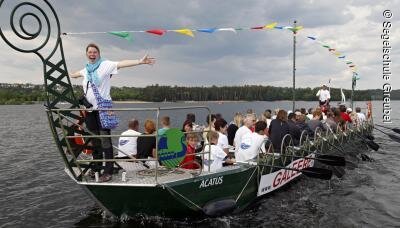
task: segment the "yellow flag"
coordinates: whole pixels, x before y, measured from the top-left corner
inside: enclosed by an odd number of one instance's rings
[[[277,24],[277,22],[273,22],[275,23],[271,23],[264,26],[264,29],[273,29]]]
[[[184,29],[172,30],[175,32],[185,35],[189,36],[194,37],[194,35],[192,31],[193,30],[187,29],[186,28]]]
[[[337,56],[340,56],[342,54],[338,52],[333,53]]]
[[[298,31],[304,28],[303,26],[297,26],[296,25],[295,30]]]

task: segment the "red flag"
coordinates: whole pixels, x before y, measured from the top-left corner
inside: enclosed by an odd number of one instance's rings
[[[331,48],[330,47],[329,51],[335,51],[335,49]]]
[[[263,26],[259,26],[257,27],[253,27],[250,29],[263,29],[265,27]]]
[[[155,29],[151,30],[148,30],[145,32],[149,33],[161,36],[165,34],[166,30],[160,29]]]

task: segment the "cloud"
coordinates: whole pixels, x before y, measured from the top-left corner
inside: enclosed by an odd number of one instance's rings
[[[339,0],[334,2],[309,0],[303,1],[243,1],[239,0],[225,1],[205,0],[201,1],[159,0],[150,1],[144,0],[111,2],[104,0],[73,1],[51,1],[58,14],[62,32],[77,32],[123,30],[143,30],[156,28],[173,29],[183,28],[238,27],[261,26],[275,21],[282,25],[291,25],[295,19],[306,28],[299,32],[297,39],[296,66],[296,87],[316,87],[332,78],[332,86],[349,89],[351,85],[351,74],[346,64],[317,43],[306,38],[307,35],[315,36],[343,53],[357,65],[361,78],[358,82],[358,89],[379,88],[383,83],[381,76],[382,66],[382,41],[379,36],[382,32],[382,10],[400,8],[400,3],[396,1],[377,2],[372,0],[360,1],[351,1]],[[105,34],[78,36],[63,36],[63,43],[68,70],[72,72],[83,68],[85,61],[84,47],[91,41],[100,44],[102,56],[111,60],[136,59],[148,53],[158,59],[154,67],[142,66],[121,70],[119,75],[113,78],[113,86],[137,86],[141,87],[152,84],[193,86],[257,84],[279,86],[291,86],[293,58],[291,32],[284,30],[272,30],[270,31],[240,31],[236,34],[229,32],[217,32],[213,34],[196,33],[194,38],[172,33],[168,33],[162,37],[143,33],[134,33],[132,43],[117,37]],[[31,56],[16,53],[0,41],[0,65],[6,75],[0,78],[0,82],[19,82],[42,83],[42,79],[30,77],[33,73],[40,76],[42,68],[39,60],[33,60]],[[391,37],[399,37],[398,20],[394,16]],[[392,59],[399,59],[399,50],[392,50]],[[0,14],[3,26],[9,18],[3,14]],[[392,72],[399,72],[398,65],[392,64]],[[400,84],[400,79],[392,77],[392,84]],[[398,46],[400,41],[392,39],[393,47]],[[73,80],[73,84],[80,84],[80,80]],[[4,12],[3,6],[0,12]]]

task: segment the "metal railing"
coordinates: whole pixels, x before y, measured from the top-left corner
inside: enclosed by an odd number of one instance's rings
[[[69,108],[63,109],[51,109],[47,112],[54,112],[58,117],[58,122],[65,140],[66,151],[71,155],[73,164],[74,163],[79,171],[79,175],[74,173],[75,177],[87,178],[85,175],[88,169],[84,170],[80,165],[95,162],[133,162],[145,162],[147,161],[154,162],[155,166],[155,176],[154,174],[155,181],[158,185],[159,178],[158,175],[160,167],[159,166],[159,156],[157,152],[154,158],[140,159],[130,156],[126,159],[78,159],[78,157],[82,152],[84,147],[77,157],[72,149],[74,147],[68,139],[85,138],[89,139],[94,138],[108,138],[131,137],[156,137],[156,152],[159,149],[158,140],[159,135],[158,134],[160,118],[159,120],[161,110],[162,111],[187,110],[200,109],[206,110],[210,119],[211,117],[211,110],[206,106],[185,106],[183,107],[169,107],[147,108],[118,108],[106,109],[112,111],[135,112],[143,112],[150,111],[155,112],[156,116],[155,124],[156,128],[154,134],[144,135],[143,134],[137,135],[123,135],[117,134],[103,135],[99,135],[92,132],[85,126],[82,126],[76,123],[76,119],[70,117],[65,114],[70,114],[74,112],[91,111],[100,111],[103,109],[73,109]],[[79,135],[68,135],[69,131],[64,127],[68,125],[71,127],[80,127],[85,134]],[[208,154],[209,159],[211,150],[204,152],[205,146],[203,146],[202,151],[195,154],[202,156],[201,157],[204,162],[204,154]],[[210,131],[211,130],[185,132],[182,134],[197,133],[197,134]],[[70,162],[66,162],[69,170],[73,172]],[[199,167],[200,173],[203,169],[203,164]],[[117,147],[113,146],[114,149],[124,152]],[[208,166],[208,171],[210,171],[210,166]],[[66,125],[63,121],[67,123]]]

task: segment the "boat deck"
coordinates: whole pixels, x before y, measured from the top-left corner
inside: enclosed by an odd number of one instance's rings
[[[89,174],[85,175],[81,182],[77,182],[80,184],[89,185],[95,184],[108,185],[119,185],[142,186],[154,186],[160,184],[164,184],[187,179],[191,179],[196,176],[200,177],[214,173],[219,173],[232,170],[240,169],[243,167],[240,165],[232,165],[223,167],[215,172],[210,172],[203,170],[199,175],[199,170],[181,169],[167,169],[161,166],[158,167],[157,178],[157,182],[155,176],[155,169],[151,167],[149,168],[145,167],[141,162],[118,162],[118,165],[122,168],[119,172],[112,175],[112,180],[107,182],[98,182],[93,178],[89,177]],[[79,173],[79,169],[75,167],[73,168],[76,173]],[[67,174],[70,175],[69,171],[66,169]],[[125,178],[123,178],[124,174],[125,171]]]

